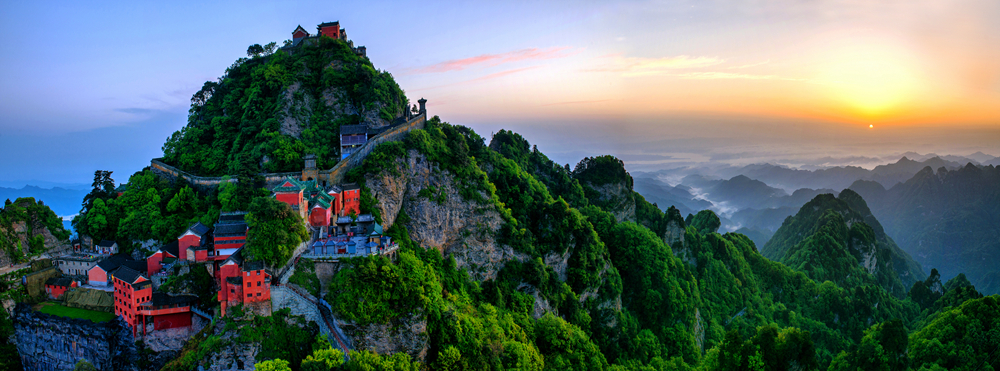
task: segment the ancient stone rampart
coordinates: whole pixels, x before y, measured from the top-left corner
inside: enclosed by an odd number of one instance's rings
[[[324,181],[328,184],[337,184],[342,182],[349,171],[361,165],[365,157],[380,144],[387,142],[402,140],[409,131],[424,128],[426,123],[426,113],[424,112],[403,123],[373,137],[362,146],[358,148],[348,157],[340,161],[331,169],[318,171],[316,180]],[[150,166],[152,171],[159,176],[172,182],[183,179],[200,192],[206,192],[219,186],[223,181],[223,177],[205,177],[194,175],[167,164],[158,158],[151,160]],[[304,172],[285,172],[281,173],[262,173],[267,187],[272,188],[287,177],[301,178]],[[237,177],[231,176],[228,182],[235,182]]]

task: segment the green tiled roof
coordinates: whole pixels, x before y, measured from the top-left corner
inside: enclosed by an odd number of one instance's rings
[[[310,203],[312,206],[319,205],[324,208],[330,208],[334,199],[333,197],[323,192],[319,192],[314,196],[310,199]]]
[[[306,189],[306,182],[300,181],[291,177],[288,177],[283,181],[271,191],[275,192],[297,192]],[[286,186],[286,184],[290,184],[290,186]]]

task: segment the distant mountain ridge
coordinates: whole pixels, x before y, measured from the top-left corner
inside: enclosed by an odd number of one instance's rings
[[[1000,271],[995,262],[1000,260],[1000,168],[992,166],[977,166],[969,164],[959,169],[950,169],[925,167],[909,180],[887,189],[877,183],[869,181],[857,181],[849,187],[863,196],[869,203],[874,214],[883,221],[887,232],[896,237],[900,246],[911,253],[926,269],[937,268],[945,279],[962,273],[985,294],[1000,293]]]
[[[23,197],[32,197],[37,200],[42,201],[58,215],[63,216],[73,215],[79,212],[81,207],[81,200],[89,193],[89,189],[84,190],[78,189],[69,189],[57,187],[49,188],[43,188],[31,185],[26,185],[20,189],[0,187],[0,201],[8,199],[13,200]]]

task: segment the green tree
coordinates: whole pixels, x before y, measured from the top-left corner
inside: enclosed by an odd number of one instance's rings
[[[256,363],[254,366],[255,370],[260,371],[293,371],[289,366],[289,362],[281,359],[274,359]]]
[[[85,359],[81,359],[75,364],[74,369],[74,371],[98,371],[96,367]]]
[[[292,255],[295,249],[304,241],[309,238],[302,218],[292,210],[289,205],[268,197],[260,197],[254,199],[245,218],[249,228],[246,245],[243,251],[252,259],[264,261],[268,265],[274,267],[284,264]]]

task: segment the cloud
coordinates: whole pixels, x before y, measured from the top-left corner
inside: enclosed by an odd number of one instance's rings
[[[754,67],[767,64],[770,63],[770,59],[762,62],[744,65],[727,67],[727,69],[742,69]]]
[[[591,72],[623,72],[623,76],[664,75],[671,74],[673,70],[709,67],[721,64],[725,62],[724,60],[716,57],[693,57],[686,55],[672,57],[652,58],[622,57],[618,55],[608,56],[612,58],[612,62],[608,65],[588,70]]]
[[[746,74],[722,72],[692,72],[690,73],[678,74],[672,75],[686,79],[699,79],[703,80],[714,79],[739,79],[762,80],[773,80],[796,81],[808,81],[804,79],[787,78],[774,75],[762,75]]]
[[[582,104],[597,103],[611,101],[611,99],[605,99],[603,100],[597,100],[575,101],[571,101],[551,103],[545,104],[540,105],[542,106],[554,106],[559,105]]]
[[[494,73],[472,79],[449,84],[415,89],[409,91],[422,91],[435,89],[454,86],[470,84],[494,79],[529,70],[538,68],[541,66],[532,66],[528,67],[507,70]]]
[[[414,74],[447,72],[452,71],[460,71],[472,66],[480,65],[495,66],[500,64],[516,62],[526,60],[541,60],[565,57],[570,54],[561,53],[570,47],[557,47],[545,49],[533,48],[525,49],[498,54],[485,54],[468,58],[447,61],[409,70],[409,72]]]

